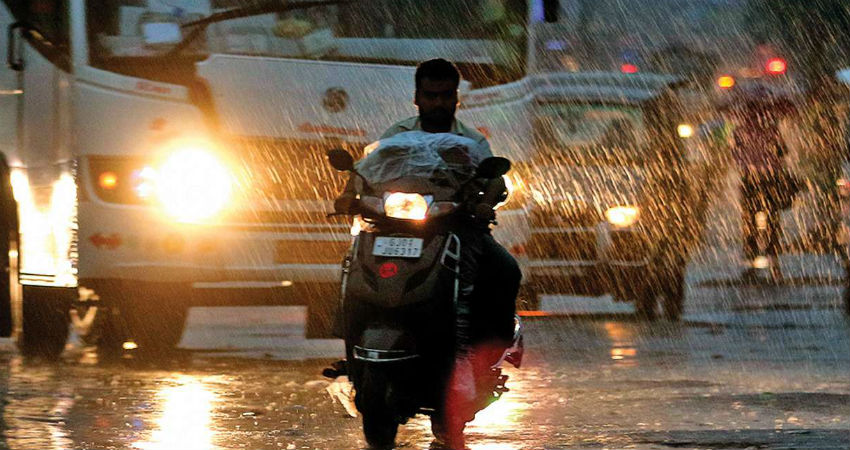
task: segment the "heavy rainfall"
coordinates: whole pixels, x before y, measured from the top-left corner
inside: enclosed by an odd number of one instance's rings
[[[2,0],[0,46],[6,56],[0,79],[0,261],[9,274],[0,285],[0,449],[639,449],[850,449],[850,0]]]

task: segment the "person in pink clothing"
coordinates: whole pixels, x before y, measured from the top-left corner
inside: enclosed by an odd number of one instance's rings
[[[784,158],[786,151],[779,129],[779,118],[767,107],[749,105],[739,112],[737,125],[734,131],[733,158],[741,176],[741,199],[743,248],[748,267],[744,272],[744,277],[752,277],[758,269],[765,268],[763,264],[767,262],[771,277],[775,281],[781,280],[782,276],[778,261],[781,211],[790,207],[793,196],[797,189],[796,180],[789,174]]]

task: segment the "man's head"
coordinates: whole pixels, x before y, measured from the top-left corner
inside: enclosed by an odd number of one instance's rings
[[[414,101],[419,111],[420,120],[423,130],[431,132],[448,132],[452,124],[458,103],[458,88],[460,80],[460,75],[455,65],[444,59],[437,58],[426,61],[418,66],[415,75],[416,88]]]

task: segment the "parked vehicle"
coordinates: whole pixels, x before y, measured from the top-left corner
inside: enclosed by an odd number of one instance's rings
[[[529,297],[539,301],[539,293],[567,293],[597,296],[610,293],[616,301],[632,301],[639,316],[653,318],[660,303],[667,318],[678,319],[682,312],[685,286],[684,280],[689,251],[700,231],[701,219],[693,188],[705,188],[709,183],[701,183],[705,175],[686,159],[686,139],[697,139],[698,128],[688,122],[687,109],[681,102],[681,84],[676,77],[644,74],[577,74],[554,77],[548,88],[550,96],[538,99],[539,114],[534,123],[537,152],[525,181],[531,198],[529,215],[530,237],[525,247],[528,258],[526,273],[528,287],[533,290]]]
[[[351,155],[343,150],[329,152],[330,163],[338,170],[351,172],[363,182],[356,213],[360,214],[363,226],[356,235],[343,265],[342,292],[340,309],[347,361],[347,371],[356,391],[355,403],[362,416],[365,437],[372,448],[392,448],[398,426],[418,413],[430,414],[449,436],[462,432],[465,420],[458,421],[447,419],[447,388],[457,353],[457,329],[464,326],[456,311],[459,300],[460,263],[464,250],[464,241],[453,231],[458,215],[468,214],[476,196],[461,201],[458,194],[469,185],[473,172],[450,165],[430,172],[437,154],[421,147],[396,153],[392,161],[371,164],[371,156],[354,167]],[[521,359],[521,327],[516,317],[513,346],[506,351],[502,345],[496,352],[476,353],[475,358],[485,358],[485,367],[475,371],[476,396],[472,406],[473,414],[496,400],[505,390],[506,377],[498,366],[505,360],[519,367]],[[506,159],[493,157],[481,161],[474,178],[499,178],[510,166]],[[450,145],[442,155],[445,162],[453,149]],[[430,135],[442,140],[448,135]]]

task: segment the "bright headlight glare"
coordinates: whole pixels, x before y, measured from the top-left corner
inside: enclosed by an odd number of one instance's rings
[[[402,193],[396,192],[388,195],[384,201],[384,208],[385,214],[389,217],[400,219],[415,220],[424,220],[428,209],[428,203],[424,196],[414,193]]]
[[[138,197],[143,200],[148,200],[156,193],[156,181],[157,175],[155,169],[149,166],[144,166],[144,167],[133,172],[131,176],[131,181],[133,190]]]
[[[635,206],[615,206],[606,210],[605,215],[610,224],[620,227],[627,227],[632,225],[638,221],[640,214],[639,208]]]
[[[693,126],[689,124],[684,123],[677,126],[677,131],[678,135],[683,139],[687,139],[693,137],[695,133],[695,130]]]
[[[190,147],[180,149],[168,156],[156,172],[156,190],[157,196],[166,213],[182,222],[193,222],[208,219],[220,212],[228,203],[232,194],[233,182],[230,171],[212,152],[200,147]]]

